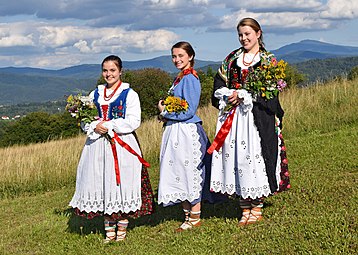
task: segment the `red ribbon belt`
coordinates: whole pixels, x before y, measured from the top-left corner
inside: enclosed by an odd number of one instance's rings
[[[151,165],[147,162],[135,151],[119,137],[117,133],[114,132],[114,136],[111,141],[111,146],[114,158],[115,169],[116,177],[116,182],[118,186],[120,183],[120,174],[118,161],[118,157],[116,148],[115,141],[117,141],[119,145],[120,145],[132,154],[136,156],[141,163],[146,167],[149,168],[150,166]]]
[[[211,145],[208,149],[207,152],[210,154],[212,154],[214,150],[219,151],[219,150],[222,146],[228,134],[231,129],[233,120],[235,113],[237,107],[235,107],[229,114],[225,121],[221,127],[219,131],[215,137]]]

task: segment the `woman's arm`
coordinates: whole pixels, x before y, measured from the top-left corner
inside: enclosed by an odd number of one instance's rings
[[[180,83],[176,86],[181,86],[177,88],[182,90],[179,90],[181,91],[175,93],[174,96],[178,96],[186,100],[189,106],[186,112],[180,113],[169,113],[165,111],[164,111],[162,115],[165,119],[169,120],[180,121],[184,121],[189,119],[193,117],[196,113],[199,104],[201,92],[201,86],[200,82],[194,75],[190,74],[185,76],[184,76]]]

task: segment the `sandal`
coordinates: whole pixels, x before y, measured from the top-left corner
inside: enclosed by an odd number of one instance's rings
[[[116,239],[117,243],[119,241],[124,241],[126,239],[127,227],[129,223],[128,221],[118,221],[117,226],[117,235]]]
[[[256,208],[252,208],[250,214],[249,218],[246,224],[252,224],[258,221],[261,221],[263,219],[262,214],[261,207],[254,207]]]
[[[248,224],[248,221],[250,217],[250,209],[243,209],[242,216],[240,220],[238,225],[240,226],[244,226]]]
[[[110,221],[104,221],[106,236],[106,237],[103,241],[104,243],[108,243],[112,241],[115,241],[116,237],[116,222]]]
[[[201,221],[200,217],[201,211],[195,212],[190,212],[190,217],[188,212],[188,215],[187,213],[184,209],[185,215],[186,217],[184,222],[182,223],[180,227],[176,229],[176,232],[180,232],[192,229],[194,227],[200,227],[201,225]]]

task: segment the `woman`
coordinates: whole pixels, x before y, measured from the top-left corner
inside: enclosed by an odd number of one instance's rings
[[[165,122],[160,154],[160,176],[158,196],[158,203],[167,206],[181,203],[185,216],[185,220],[177,230],[178,232],[200,226],[201,203],[205,176],[210,167],[210,156],[206,153],[209,143],[207,136],[201,125],[202,121],[196,114],[199,103],[201,91],[201,85],[196,71],[193,69],[195,53],[191,45],[187,42],[179,42],[172,46],[171,52],[173,63],[180,72],[169,90],[168,95],[183,99],[187,103],[183,103],[189,107],[181,112],[172,111],[173,107],[163,104],[167,101],[160,100],[158,104],[161,120]]]
[[[134,132],[141,124],[141,111],[139,98],[136,92],[130,88],[128,83],[121,82],[122,62],[118,56],[111,55],[105,58],[102,63],[102,75],[107,84],[97,86],[97,89],[89,94],[97,108],[100,119],[85,125],[84,130],[88,136],[78,165],[76,183],[76,191],[70,203],[77,214],[89,218],[99,215],[104,215],[104,223],[106,234],[105,242],[114,241],[123,241],[126,237],[126,230],[129,222],[127,218],[135,218],[152,212],[153,195],[147,171],[144,166],[148,166],[141,156],[141,150],[136,136]]]
[[[245,84],[251,72],[262,66],[267,59],[272,60],[273,56],[264,47],[261,27],[257,21],[251,18],[244,18],[239,22],[237,29],[242,47],[232,52],[225,58],[214,79],[213,105],[220,109],[217,125],[217,134],[209,151],[212,155],[212,172],[210,184],[211,191],[232,195],[236,194],[240,196],[240,206],[242,210],[242,217],[239,222],[240,226],[253,223],[262,219],[262,210],[264,198],[280,190],[286,189],[289,185],[286,154],[280,129],[284,112],[280,104],[278,95],[268,99],[264,95],[251,90]]]

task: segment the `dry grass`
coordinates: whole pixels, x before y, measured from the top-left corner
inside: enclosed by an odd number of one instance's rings
[[[356,95],[358,86],[358,80],[352,81],[341,80],[329,82],[328,84],[317,84],[308,88],[297,88],[291,89],[282,94],[281,98],[281,102],[285,112],[284,124],[286,133],[291,137],[293,136],[302,135],[307,132],[317,132],[318,129],[321,132],[326,132],[336,130],[342,126],[351,124],[357,121],[356,114],[358,110],[358,106],[355,95]]]

